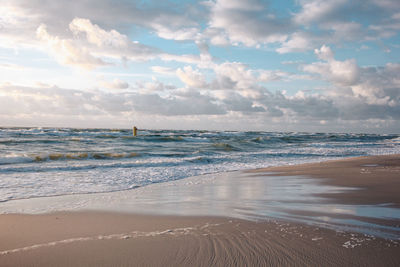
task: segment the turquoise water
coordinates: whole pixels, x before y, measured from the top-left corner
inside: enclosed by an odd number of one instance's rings
[[[132,137],[132,130],[122,129],[82,129],[60,128],[0,128],[0,201],[25,198],[83,193],[91,193],[121,191],[156,183],[161,183],[204,174],[288,164],[293,164],[356,156],[400,153],[400,135],[350,134],[260,132],[179,131],[159,130],[140,130],[137,137]]]

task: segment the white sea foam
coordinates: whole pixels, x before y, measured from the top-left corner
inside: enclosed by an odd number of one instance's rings
[[[225,132],[187,131],[142,131],[137,138],[131,137],[131,130],[101,129],[0,128],[0,201],[47,196],[118,191],[126,190],[155,183],[161,183],[204,174],[282,165],[315,162],[343,157],[400,153],[399,135],[328,134],[312,133]]]
[[[108,193],[84,194],[16,200],[0,203],[0,213],[45,213],[59,211],[73,211],[86,210],[122,212],[145,214],[172,215],[185,215],[222,216],[233,217],[257,221],[274,218],[290,220],[341,230],[358,231],[388,238],[396,238],[400,233],[398,228],[388,226],[378,222],[388,219],[400,220],[400,210],[386,205],[345,205],[338,203],[334,203],[320,197],[321,194],[342,192],[346,190],[357,190],[357,188],[345,188],[320,184],[321,180],[297,176],[268,176],[230,172],[193,177],[177,181],[153,184],[132,190]]]
[[[105,235],[101,235],[85,237],[79,237],[53,241],[45,243],[36,244],[28,246],[6,250],[0,251],[0,256],[3,255],[11,254],[20,252],[33,250],[46,247],[51,247],[63,244],[67,244],[71,243],[88,241],[99,240],[110,240],[115,239],[120,240],[136,238],[143,237],[155,237],[163,235],[186,235],[191,234],[196,231],[201,231],[212,226],[216,226],[220,224],[210,224],[206,223],[206,224],[199,226],[189,227],[185,227],[155,231],[144,232],[142,231],[134,231],[126,233],[121,233]]]

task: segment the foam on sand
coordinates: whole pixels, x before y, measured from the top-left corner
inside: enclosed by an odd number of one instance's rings
[[[0,203],[0,213],[45,213],[59,211],[75,211],[84,210],[113,211],[146,214],[198,216],[225,216],[255,221],[266,220],[273,218],[294,221],[342,231],[359,232],[392,239],[398,239],[400,235],[400,229],[386,222],[400,220],[400,210],[389,203],[385,203],[372,205],[360,203],[346,203],[326,197],[343,194],[356,195],[363,191],[358,187],[341,186],[327,184],[324,179],[312,178],[302,175],[284,175],[268,172],[229,172],[195,177],[166,183],[154,184],[128,191],[92,194],[82,194],[11,201]]]

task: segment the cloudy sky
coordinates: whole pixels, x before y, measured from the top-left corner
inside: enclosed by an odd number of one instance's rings
[[[396,0],[304,0],[282,1],[240,0],[182,1],[96,0],[74,1],[66,0],[0,0],[0,126],[39,126],[129,128],[134,124],[140,128],[161,129],[193,129],[331,132],[365,132],[400,133],[400,2]]]

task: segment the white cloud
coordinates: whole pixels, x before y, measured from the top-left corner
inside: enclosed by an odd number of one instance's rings
[[[22,65],[11,63],[0,63],[0,68],[3,69],[19,70],[23,70],[28,68]]]
[[[120,41],[121,33],[130,31],[132,25],[141,29],[145,28],[161,38],[176,40],[209,40],[212,45],[238,45],[255,46],[272,43],[283,43],[279,53],[285,53],[296,51],[306,51],[322,44],[320,40],[329,43],[385,38],[393,36],[399,28],[398,20],[400,12],[398,1],[394,0],[356,0],[352,1],[338,0],[300,0],[296,2],[300,7],[299,11],[293,14],[289,12],[283,17],[273,9],[273,5],[261,0],[246,0],[236,1],[216,0],[178,6],[172,4],[168,5],[155,1],[145,4],[139,1],[88,0],[71,2],[66,0],[60,0],[55,4],[49,0],[21,0],[11,1],[3,0],[0,10],[0,35],[4,38],[1,43],[10,47],[25,44],[36,45],[34,31],[42,24],[47,25],[49,33],[62,39],[66,39],[71,37],[69,32],[65,31],[66,26],[77,17],[87,18],[91,23],[76,20],[72,27],[76,27],[79,32],[89,34],[88,42],[97,43],[106,40],[103,35],[112,36],[115,41],[106,41],[111,42]],[[299,35],[302,30],[317,40],[316,44],[304,43],[307,39],[305,34]],[[369,25],[362,25],[359,21],[370,21]],[[313,29],[308,27],[313,24]]]
[[[286,32],[289,27],[288,22],[281,21],[276,18],[264,7],[261,1],[253,0],[232,1],[218,0],[210,5],[211,12],[210,10],[209,30],[205,32],[213,44],[225,44],[228,39],[231,44],[243,44],[247,46],[255,46],[268,43],[281,42],[285,40],[287,35]]]
[[[259,86],[259,82],[267,83],[267,82],[288,80],[297,79],[303,79],[307,76],[302,76],[279,70],[251,69],[246,65],[242,63],[238,62],[226,62],[221,64],[216,64],[212,67],[215,73],[215,80],[213,84],[213,89],[227,90],[246,91],[254,97],[257,97],[263,89]]]
[[[126,36],[121,34],[115,30],[106,31],[98,26],[99,25],[92,24],[90,20],[81,18],[76,18],[69,24],[69,28],[74,35],[76,36],[82,33],[86,33],[86,38],[88,42],[96,45],[99,47],[106,47],[127,48],[131,45],[131,41]]]
[[[33,120],[37,117],[45,121],[47,116],[59,116],[70,121],[85,118],[95,121],[106,118],[108,122],[128,121],[123,118],[148,116],[149,123],[154,116],[160,121],[172,116],[185,117],[184,125],[203,116],[203,121],[225,122],[223,118],[229,118],[234,126],[235,119],[249,121],[261,127],[273,121],[300,125],[312,122],[329,125],[334,121],[338,123],[348,120],[399,120],[399,63],[390,63],[380,67],[361,67],[354,59],[338,60],[330,47],[345,48],[369,46],[372,54],[375,50],[375,44],[363,40],[377,40],[381,46],[391,49],[394,55],[399,48],[384,42],[383,38],[396,36],[400,27],[400,9],[397,1],[386,0],[346,1],[299,0],[300,10],[295,14],[267,1],[251,0],[227,0],[195,2],[185,5],[166,4],[161,1],[134,1],[91,0],[79,1],[24,0],[2,1],[0,8],[0,29],[1,47],[15,48],[27,53],[37,50],[51,53],[59,63],[89,69],[104,66],[115,66],[117,61],[153,61],[132,68],[138,71],[116,69],[111,73],[104,70],[106,81],[95,80],[96,73],[83,72],[80,76],[85,87],[92,88],[99,84],[105,88],[126,90],[69,90],[42,84],[38,87],[2,86],[0,90],[2,121],[11,116]],[[17,71],[30,72],[28,65],[21,66],[16,55],[14,59],[0,62],[2,71],[26,77]],[[283,66],[284,70],[255,68],[252,64],[273,66],[277,57],[298,66]],[[46,77],[41,81],[49,83],[63,82],[65,87],[81,87],[80,80],[69,84],[58,77]],[[308,57],[299,53],[314,50],[318,60],[310,64]],[[224,52],[207,45],[248,46],[231,48]],[[310,77],[324,81],[298,83],[283,83],[287,81],[311,79]],[[135,34],[145,42],[159,47],[159,49],[133,41]],[[280,54],[296,52],[296,55],[273,55],[270,62],[269,54],[274,50]],[[233,58],[246,58],[246,62],[228,62]],[[200,53],[182,54],[193,50],[197,44]],[[254,52],[249,57],[245,55],[235,56],[237,52],[243,53]],[[176,88],[180,80],[185,84],[184,88]],[[20,80],[23,84],[31,84],[39,78],[32,81]],[[52,62],[47,60],[43,73]],[[171,50],[184,52],[169,54]],[[152,80],[138,80],[153,76]],[[8,79],[9,74],[3,74],[3,79]],[[79,76],[67,70],[74,78]],[[163,41],[157,38],[180,41]],[[23,51],[27,47],[34,50]],[[30,65],[40,65],[36,61]],[[129,83],[124,81],[129,75]]]
[[[263,10],[263,7],[259,1],[255,0],[247,0],[245,1],[241,0],[218,0],[216,4],[217,6],[218,4],[221,8],[228,9],[250,11],[259,11]]]
[[[400,5],[398,1],[396,0],[372,0],[371,2],[378,6],[388,10],[398,10],[400,9]]]
[[[75,38],[61,38],[50,34],[47,30],[47,26],[42,24],[37,30],[37,35],[40,40],[48,45],[52,50],[57,60],[62,64],[71,65],[87,69],[92,69],[99,66],[110,65],[106,60],[119,59],[124,60],[143,61],[158,58],[164,61],[173,61],[191,64],[199,64],[211,61],[210,56],[203,53],[199,56],[195,55],[178,55],[163,53],[154,48],[141,44],[135,41],[131,41],[126,35],[121,34],[115,30],[106,31],[87,19],[76,18],[68,25]]]
[[[344,0],[304,0],[300,1],[302,9],[299,13],[295,14],[294,19],[295,23],[308,25],[314,22],[324,20],[328,18],[336,11],[342,7],[348,1]]]
[[[34,44],[35,35],[35,31],[38,24],[32,22],[36,20],[36,15],[29,12],[23,8],[16,5],[12,2],[2,1],[0,8],[0,38],[2,39],[0,47],[7,47],[12,48],[30,45]]]
[[[319,29],[318,33],[314,33],[305,30],[292,33],[284,42],[282,42],[280,47],[275,50],[281,54],[296,52],[303,52],[314,49],[315,47],[319,47],[325,43],[338,44],[349,41],[350,42],[357,41],[357,42],[367,38],[367,30],[362,28],[361,24],[353,22],[343,22],[339,21],[332,22],[328,22],[330,21],[318,24]]]
[[[324,45],[319,49],[315,49],[315,53],[319,59],[327,61],[333,61],[334,59],[334,55],[330,47]]]
[[[293,22],[306,30],[308,34],[312,35],[315,40],[315,45],[318,46],[323,43],[340,44],[347,42],[358,42],[368,40],[378,40],[384,38],[389,38],[396,35],[400,27],[400,23],[397,18],[396,14],[400,11],[400,6],[396,0],[387,0],[382,1],[376,0],[355,0],[351,1],[341,0],[299,0],[301,10],[293,15]],[[368,21],[367,25],[360,21]],[[308,48],[312,49],[316,46]]]
[[[157,7],[157,3],[153,3],[155,10],[148,9],[147,13],[147,17],[137,23],[149,28],[153,31],[160,37],[166,39],[181,41],[188,40],[195,40],[199,37],[200,27],[198,22],[194,18],[199,11],[201,5],[194,8],[190,5],[185,6],[181,7],[184,12],[177,12],[171,5],[171,9],[169,9],[165,6],[161,9]],[[204,14],[200,14],[200,16],[204,16]]]
[[[281,54],[293,52],[303,52],[308,50],[312,48],[313,46],[313,42],[315,38],[311,35],[307,33],[303,32],[294,32],[288,39],[283,42],[282,41],[281,47],[277,48],[276,51]]]
[[[359,76],[359,68],[355,60],[351,59],[343,61],[339,61],[335,60],[332,50],[328,47],[324,45],[319,49],[315,49],[315,53],[319,59],[326,61],[324,62],[317,62],[303,66],[303,70],[307,72],[319,74],[322,78],[333,82],[340,85],[353,85],[358,82]]]
[[[173,68],[161,66],[152,66],[151,69],[154,73],[168,75],[173,75],[175,74],[175,70]]]
[[[65,116],[100,117],[105,115],[118,117],[125,113],[140,112],[151,114],[160,114],[165,116],[180,115],[221,114],[225,112],[222,108],[212,103],[213,99],[208,96],[193,92],[188,94],[172,95],[168,97],[163,97],[153,92],[143,93],[139,94],[130,92],[120,93],[105,92],[97,90],[89,91],[75,90],[59,88],[54,86],[50,87],[27,87],[10,85],[0,85],[0,104],[2,104],[0,110],[0,115],[15,115],[33,118],[38,114],[42,116],[48,114],[52,116]]]
[[[400,64],[394,63],[389,63],[382,67],[359,67],[354,59],[350,59],[342,61],[335,60],[332,50],[327,45],[315,50],[317,57],[326,62],[317,62],[303,66],[304,71],[318,74],[322,79],[334,82],[332,87],[326,94],[335,99],[337,106],[344,110],[351,110],[356,108],[360,109],[353,113],[349,112],[345,112],[347,117],[357,117],[365,119],[372,116],[377,117],[382,117],[387,116],[390,109],[393,112],[400,109],[400,80],[397,75],[400,70]],[[381,112],[382,114],[374,114],[374,112]],[[395,113],[389,113],[393,117]],[[366,113],[362,115],[361,111]]]
[[[330,39],[332,43],[339,43],[345,41],[358,41],[362,40],[368,37],[366,37],[368,33],[367,32],[365,28],[364,30],[362,24],[354,22],[335,22],[333,23],[328,23],[324,25],[321,25],[321,29],[324,29],[328,31],[328,32],[333,31],[333,35],[331,35],[329,39]]]
[[[142,94],[149,94],[159,93],[165,91],[171,90],[175,90],[177,88],[173,85],[165,84],[164,83],[157,80],[158,79],[154,79],[150,82],[136,82],[135,89]]]
[[[100,23],[102,28],[113,28],[120,32],[125,29],[127,24],[132,25],[132,24],[158,32],[165,37],[172,38],[175,31],[186,32],[196,28],[197,22],[192,18],[190,9],[183,9],[184,12],[178,12],[172,5],[170,8],[162,3],[154,2],[147,5],[143,5],[138,1],[90,0],[80,1],[58,0],[56,4],[51,0],[3,0],[0,9],[0,26],[3,21],[13,22],[13,29],[10,29],[10,33],[14,30],[20,30],[13,35],[22,37],[28,32],[42,24],[48,25],[50,32],[65,39],[69,34],[65,32],[65,26],[77,17],[83,17],[88,19],[93,22]],[[178,34],[177,37],[182,39],[182,34]],[[30,35],[31,42],[34,36]]]
[[[125,58],[131,60],[147,60],[155,57],[155,49],[148,46],[143,45],[136,41],[132,41],[125,35],[121,34],[115,30],[106,31],[97,25],[91,23],[91,21],[87,19],[76,18],[68,25],[74,34],[75,38],[79,38],[79,33],[85,33],[87,42],[96,45],[98,49],[93,49],[95,53],[108,57],[121,58]]]
[[[201,60],[199,56],[193,55],[176,55],[164,53],[159,55],[159,58],[164,61],[172,61],[184,63],[189,64],[200,64],[201,62]]]
[[[359,83],[351,87],[354,96],[358,97],[365,101],[367,104],[376,105],[380,105],[400,108],[400,79],[398,78],[398,74],[400,71],[400,64],[396,63],[387,63],[384,67],[378,68],[366,67],[361,69],[361,78]]]
[[[294,77],[294,75],[287,72],[282,71],[278,70],[273,70],[275,71],[269,70],[260,70],[259,69],[258,74],[259,72],[258,81],[265,82],[277,81],[284,80],[288,80]]]
[[[230,45],[229,37],[228,36],[223,30],[215,28],[208,28],[202,33],[202,37],[206,39],[209,39],[211,44],[213,45],[220,46],[226,46]]]
[[[215,66],[214,70],[217,77],[217,81],[219,85],[219,88],[224,89],[246,89],[252,86],[256,80],[255,76],[253,71],[249,69],[245,64],[238,62],[226,62],[219,65]]]
[[[114,80],[110,82],[106,81],[103,81],[99,84],[102,86],[106,88],[113,89],[125,89],[129,88],[129,84],[126,82],[119,79],[114,79]]]
[[[375,120],[376,124],[386,120],[388,126],[395,130],[394,123],[400,119],[400,82],[397,74],[400,69],[400,65],[392,63],[380,68],[362,69],[361,81],[354,86],[336,87],[324,95],[300,92],[295,95],[285,95],[280,92],[271,93],[264,89],[256,98],[236,90],[218,90],[200,93],[199,91],[186,88],[168,90],[169,86],[157,81],[136,85],[137,89],[142,88],[140,93],[129,91],[71,90],[42,84],[38,87],[26,87],[9,84],[0,84],[0,117],[5,125],[11,122],[27,125],[60,125],[89,127],[130,127],[132,118],[141,118],[141,125],[154,126],[155,120],[167,122],[174,121],[173,116],[179,116],[180,124],[173,124],[177,128],[212,127],[206,122],[223,122],[221,125],[235,129],[239,120],[245,123],[247,129],[266,129],[261,126],[268,122],[271,127],[282,130],[278,123],[285,125],[286,129],[308,129],[319,126],[322,120],[328,125],[335,124],[342,129],[368,129],[367,121]],[[162,122],[158,127],[170,125]],[[338,93],[341,88],[348,93]]]
[[[188,40],[194,40],[198,39],[199,29],[194,27],[188,27],[177,29],[172,29],[166,24],[164,25],[156,24],[151,27],[157,32],[158,36],[165,39],[170,39],[179,41]]]
[[[121,34],[114,30],[108,31],[103,30],[98,25],[92,24],[88,19],[75,18],[69,25],[70,29],[74,35],[74,38],[61,38],[50,34],[47,29],[47,26],[43,24],[39,26],[36,32],[39,39],[50,47],[57,60],[62,64],[71,65],[87,69],[93,69],[93,68],[111,64],[104,59],[147,60],[155,57],[155,49],[129,40],[127,36]]]
[[[57,60],[62,64],[68,65],[72,65],[87,69],[93,69],[93,68],[110,64],[104,61],[100,58],[98,58],[92,55],[88,48],[71,39],[60,39],[59,37],[50,35],[47,31],[47,27],[44,25],[40,25],[36,32],[39,39],[48,46]]]
[[[197,70],[193,70],[191,66],[185,66],[183,69],[179,68],[177,69],[176,74],[182,82],[184,82],[187,86],[192,87],[200,88],[208,86],[207,85],[206,80],[204,75]]]

